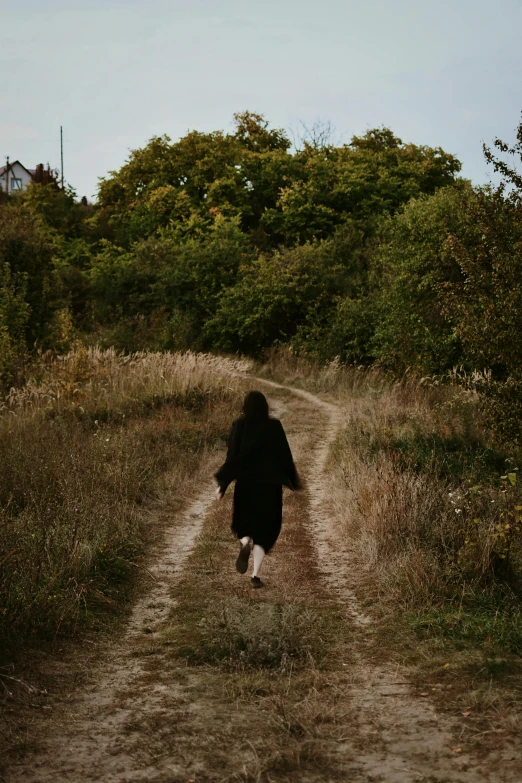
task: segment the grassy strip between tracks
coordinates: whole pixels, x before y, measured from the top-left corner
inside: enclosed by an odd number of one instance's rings
[[[186,765],[187,775],[197,780],[200,773],[206,781],[287,781],[339,779],[359,769],[356,757],[357,732],[350,708],[350,688],[353,682],[351,632],[342,616],[342,609],[327,591],[318,574],[308,520],[307,503],[305,493],[286,493],[283,533],[263,569],[264,589],[251,590],[248,574],[240,577],[233,567],[238,548],[229,532],[230,498],[212,510],[184,571],[184,576],[172,591],[174,609],[158,640],[144,638],[142,654],[149,657],[150,682],[181,683],[186,694],[173,722],[171,703],[164,715],[157,715],[154,730],[154,755],[168,754]],[[132,754],[148,753],[143,741],[143,726],[128,726],[135,739]],[[344,740],[349,741],[350,749],[344,748]]]

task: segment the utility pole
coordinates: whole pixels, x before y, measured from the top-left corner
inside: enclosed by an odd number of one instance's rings
[[[61,185],[62,191],[64,188],[64,174],[63,153],[63,129],[61,125],[60,127],[60,137],[61,159]]]
[[[6,168],[5,172],[6,188],[6,194],[10,193],[9,192],[9,156],[6,156]]]

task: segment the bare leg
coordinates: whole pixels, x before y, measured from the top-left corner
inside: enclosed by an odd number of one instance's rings
[[[244,574],[248,568],[248,563],[252,547],[248,535],[240,539],[241,543],[241,548],[238,557],[236,561],[236,570],[240,573]]]
[[[254,544],[253,549],[253,556],[254,566],[253,570],[252,577],[258,577],[265,555],[265,550],[259,544]]]

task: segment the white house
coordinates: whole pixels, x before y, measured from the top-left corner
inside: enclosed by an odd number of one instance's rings
[[[3,192],[11,194],[25,190],[32,180],[35,170],[30,170],[26,168],[17,160],[12,163],[0,167],[0,187]]]

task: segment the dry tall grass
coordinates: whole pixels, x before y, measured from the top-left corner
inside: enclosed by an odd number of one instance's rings
[[[5,400],[0,402],[0,412],[38,411],[51,408],[58,411],[103,409],[114,410],[157,399],[185,401],[196,394],[214,394],[230,389],[234,378],[243,375],[250,366],[248,361],[236,360],[188,351],[184,353],[141,352],[125,355],[112,348],[104,350],[95,347],[77,349],[61,356],[50,354],[44,355],[35,367],[35,378],[28,381],[22,388],[12,388]]]
[[[354,542],[358,558],[388,611],[395,606],[432,616],[431,621],[447,626],[448,633],[464,633],[479,639],[494,637],[500,646],[520,652],[522,648],[522,618],[516,604],[522,592],[522,489],[518,476],[520,449],[498,441],[484,426],[480,412],[480,398],[472,391],[464,391],[453,375],[446,383],[406,376],[396,382],[379,370],[340,366],[336,361],[322,367],[281,352],[272,359],[264,371],[334,397],[343,409],[345,424],[333,447],[330,465],[334,477],[331,496],[348,537]]]
[[[175,354],[141,353],[123,357],[113,350],[81,349],[60,357],[44,356],[35,368],[35,378],[20,389],[13,389],[3,402],[0,415],[0,636],[19,638],[30,631],[55,632],[61,625],[73,622],[97,605],[107,607],[120,599],[137,555],[142,549],[144,533],[140,504],[154,493],[157,478],[168,471],[180,489],[189,475],[195,471],[203,450],[224,437],[240,397],[241,380],[247,364],[195,353]]]

